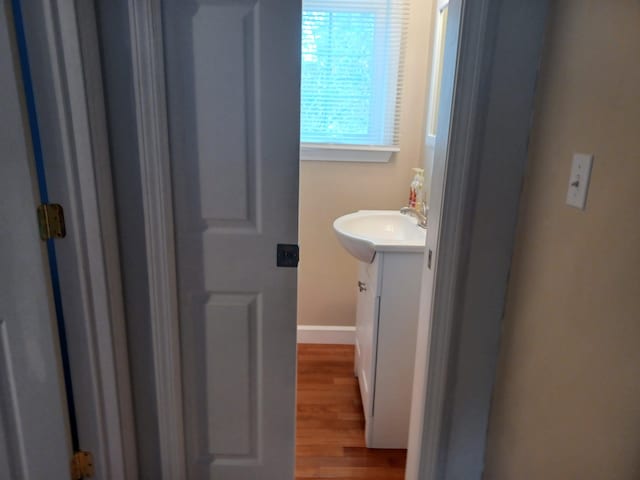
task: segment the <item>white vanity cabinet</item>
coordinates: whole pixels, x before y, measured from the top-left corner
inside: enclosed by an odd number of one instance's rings
[[[413,376],[417,324],[423,253],[411,253],[377,252],[372,263],[359,262],[355,357],[355,372],[358,378],[366,422],[366,443],[368,448],[406,448],[407,444]]]

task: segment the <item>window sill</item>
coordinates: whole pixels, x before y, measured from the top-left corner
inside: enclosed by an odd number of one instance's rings
[[[324,161],[347,162],[360,162],[383,163],[389,162],[394,153],[399,152],[399,148],[394,146],[373,146],[322,144],[302,143],[300,149],[300,160],[307,161]]]

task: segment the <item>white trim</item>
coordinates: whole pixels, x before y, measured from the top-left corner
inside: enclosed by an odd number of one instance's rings
[[[548,2],[484,0],[475,1],[451,0],[444,74],[451,78],[455,66],[455,80],[443,86],[443,100],[451,104],[450,108],[442,106],[438,122],[440,131],[448,131],[448,138],[437,137],[435,163],[445,181],[442,198],[435,198],[441,205],[438,245],[434,260],[436,270],[431,311],[420,311],[410,437],[406,480],[464,479],[481,480],[483,472],[488,421],[510,263],[532,111],[536,76],[542,44]],[[451,51],[458,51],[457,65],[453,65]],[[460,41],[450,45],[451,36]],[[516,83],[519,89],[509,88]]]
[[[96,17],[92,2],[83,2],[75,5],[77,37],[72,40],[79,42],[81,60],[84,78],[78,76],[75,80],[78,85],[69,85],[68,94],[86,100],[82,111],[86,116],[79,119],[78,124],[86,123],[91,152],[77,152],[78,158],[87,161],[92,158],[97,206],[97,211],[84,212],[85,219],[96,214],[94,221],[99,223],[102,246],[102,258],[97,258],[98,242],[87,249],[94,264],[101,267],[97,272],[99,280],[92,285],[94,297],[104,297],[106,305],[94,301],[94,309],[101,311],[95,322],[96,343],[100,345],[102,359],[97,368],[103,387],[101,398],[104,409],[103,420],[108,437],[106,447],[111,476],[131,480],[138,478],[137,457],[126,329],[114,200],[101,68],[96,30]],[[73,70],[69,64],[67,71],[68,76]],[[61,3],[59,15],[64,16]],[[65,3],[64,8],[71,9],[70,4]],[[63,25],[62,32],[68,32]]]
[[[444,1],[440,0],[436,9],[431,50],[431,67],[429,89],[428,93],[427,122],[426,130],[427,136],[427,145],[431,139],[435,145],[435,137],[437,133],[437,126],[438,118],[433,118],[439,114],[435,111],[436,105],[436,94],[442,94],[436,90],[441,88],[441,83],[443,63],[444,59],[440,57],[443,39],[446,43],[446,30],[447,26],[444,22],[443,15],[443,10],[449,6],[449,0]],[[438,108],[441,103],[438,99]]]
[[[396,146],[383,146],[349,145],[302,143],[300,149],[300,159],[304,161],[327,161],[350,162],[364,162],[381,163],[388,162],[391,158],[393,154],[399,152],[400,148]]]
[[[432,185],[432,213],[440,209],[440,218],[430,217],[434,229],[439,230],[433,262],[434,275],[433,292],[422,290],[416,349],[416,365],[414,369],[413,397],[407,461],[407,480],[434,480],[438,478],[442,448],[444,403],[450,374],[449,357],[453,342],[451,337],[456,303],[462,296],[456,287],[460,281],[461,265],[468,242],[460,233],[470,219],[469,205],[465,205],[472,154],[473,131],[481,72],[477,65],[485,50],[484,36],[489,0],[470,2],[463,0],[452,0],[449,5],[449,14],[442,74],[441,105],[437,121],[442,133],[436,137],[433,177],[442,179],[443,185]],[[474,11],[476,21],[464,24],[463,15],[466,6],[466,13]],[[428,267],[423,269],[423,285],[427,285]],[[463,52],[462,45],[470,37],[475,41],[466,44]],[[431,303],[426,301],[432,295]]]
[[[139,136],[139,156],[146,242],[153,353],[162,479],[167,480],[186,478],[185,441],[184,437],[181,366],[174,236],[166,101],[163,58],[162,12],[160,0],[128,0],[129,13],[137,128]]]
[[[332,326],[310,325],[298,325],[297,330],[297,344],[341,344],[350,345],[355,344],[355,326]]]
[[[137,464],[132,405],[117,243],[115,232],[115,217],[103,99],[97,39],[86,35],[87,30],[95,32],[95,18],[90,3],[84,4],[81,10],[73,2],[57,1],[44,1],[24,11],[38,111],[45,153],[48,189],[65,208],[68,237],[56,244],[62,295],[81,448],[93,451],[98,478],[119,478],[130,480],[137,478]]]

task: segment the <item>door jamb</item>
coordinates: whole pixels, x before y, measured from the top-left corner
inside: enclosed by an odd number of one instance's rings
[[[430,312],[421,309],[417,343],[411,427],[406,480],[465,479],[480,480],[483,474],[488,422],[499,347],[500,332],[514,241],[521,185],[524,177],[536,82],[544,35],[548,1],[450,0],[449,9],[457,8],[460,21],[450,123],[440,111],[438,132],[448,131],[450,135],[437,138],[434,163],[445,170],[433,293],[423,291],[423,296],[433,295]]]
[[[30,56],[44,74],[38,81],[40,85],[36,92],[36,107],[47,122],[56,122],[57,129],[50,128],[47,133],[58,148],[47,153],[55,158],[54,169],[61,167],[65,171],[47,176],[50,189],[66,193],[67,235],[73,238],[76,248],[58,250],[58,264],[78,267],[71,272],[80,291],[74,291],[63,284],[61,291],[63,307],[72,301],[81,303],[82,317],[69,316],[65,317],[68,337],[80,340],[84,345],[75,347],[70,354],[75,403],[84,407],[77,413],[81,448],[91,449],[99,478],[119,478],[133,480],[138,477],[131,390],[115,214],[104,101],[93,2],[42,1],[27,9],[31,28],[42,28],[41,37],[33,36],[30,44],[27,38]],[[81,388],[77,386],[88,378],[91,384]],[[49,88],[42,88],[47,80]]]
[[[162,478],[166,480],[186,478],[186,459],[183,418],[182,381],[180,346],[180,331],[178,315],[177,280],[170,160],[168,118],[166,98],[161,0],[128,0],[127,7],[130,21],[129,28],[131,50],[136,122],[138,137],[138,154],[143,204],[145,240],[147,257],[149,302],[151,313],[152,343],[155,383],[155,396],[158,422],[160,463]]]

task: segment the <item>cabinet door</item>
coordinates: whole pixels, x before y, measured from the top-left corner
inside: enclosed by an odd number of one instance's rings
[[[356,353],[359,383],[365,416],[369,417],[373,415],[373,403],[375,384],[375,370],[377,334],[380,298],[379,293],[379,284],[380,266],[382,262],[382,254],[377,254],[373,264],[359,263],[358,284],[357,292],[358,298],[357,304],[356,339]]]

